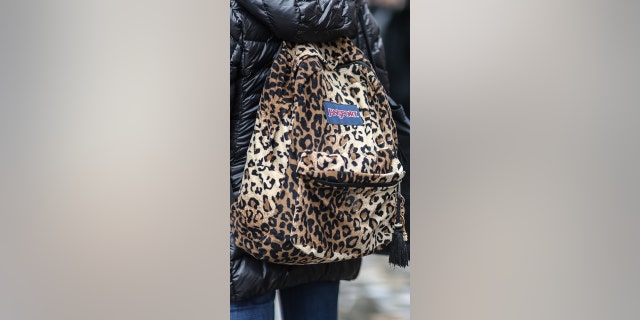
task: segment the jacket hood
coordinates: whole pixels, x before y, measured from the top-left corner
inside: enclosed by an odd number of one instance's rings
[[[238,3],[273,32],[275,36],[284,40],[294,42],[321,42],[333,40],[342,36],[354,36],[357,31],[357,8],[362,5],[362,0],[318,0],[314,1],[304,0],[237,0]]]

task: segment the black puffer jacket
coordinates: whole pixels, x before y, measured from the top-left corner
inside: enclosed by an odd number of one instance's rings
[[[231,201],[235,198],[240,187],[245,160],[258,108],[261,91],[275,56],[283,40],[298,42],[319,42],[331,40],[344,35],[350,36],[363,51],[372,55],[377,69],[377,73],[384,87],[388,89],[388,82],[383,50],[379,30],[363,0],[231,0],[230,79],[231,79],[231,140],[230,146],[231,182]],[[240,301],[276,289],[317,281],[350,280],[355,279],[359,271],[361,259],[342,262],[305,266],[286,266],[272,264],[255,260],[236,247],[231,239],[231,264],[230,277],[231,301]]]

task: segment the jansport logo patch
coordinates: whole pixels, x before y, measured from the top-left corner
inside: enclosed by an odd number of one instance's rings
[[[356,125],[360,126],[363,125],[363,121],[361,117],[357,106],[353,105],[339,104],[328,101],[324,101],[323,105],[328,122],[332,124],[351,125]]]

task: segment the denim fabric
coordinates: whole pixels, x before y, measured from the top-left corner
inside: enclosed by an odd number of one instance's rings
[[[279,296],[283,320],[337,320],[339,284],[339,280],[332,282],[318,282],[298,286],[280,290]],[[273,291],[266,294],[244,301],[231,303],[231,320],[274,320],[274,304],[275,292]]]
[[[282,310],[283,320],[337,320],[338,312],[338,303],[339,281],[333,282],[318,282],[298,286],[280,290],[281,310]]]
[[[272,291],[265,294],[246,300],[238,302],[232,302],[230,306],[230,320],[274,320],[274,307],[275,291]]]

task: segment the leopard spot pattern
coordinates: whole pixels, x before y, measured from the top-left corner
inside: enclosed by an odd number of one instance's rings
[[[292,44],[285,42],[271,69],[262,94],[258,116],[251,141],[239,196],[231,208],[231,228],[238,246],[258,259],[287,264],[305,264],[322,263],[357,258],[371,253],[390,243],[397,206],[403,200],[397,189],[404,172],[397,156],[397,137],[386,95],[362,52],[344,38],[328,44]],[[323,105],[325,101],[340,104],[357,106],[363,125],[348,125],[334,124],[327,121]]]

